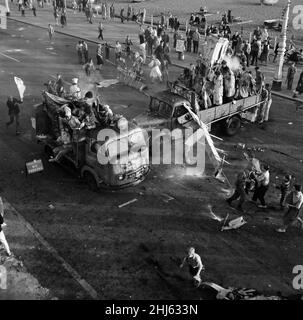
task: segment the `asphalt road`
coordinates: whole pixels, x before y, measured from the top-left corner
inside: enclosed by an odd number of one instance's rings
[[[302,264],[302,231],[294,227],[287,235],[276,234],[275,230],[283,213],[277,210],[278,192],[272,188],[268,196],[272,208],[263,212],[248,204],[247,225],[238,230],[222,233],[218,222],[212,219],[208,205],[219,216],[224,218],[228,212],[232,217],[236,213],[227,207],[224,200],[228,187],[207,176],[202,178],[193,176],[183,166],[154,166],[146,181],[135,187],[113,192],[103,191],[96,193],[89,191],[85,185],[58,166],[45,163],[45,169],[43,173],[26,177],[24,173],[24,162],[43,156],[41,148],[31,142],[30,116],[33,104],[39,103],[44,83],[59,71],[67,82],[76,75],[80,77],[80,84],[87,85],[87,80],[77,62],[74,38],[57,35],[54,43],[50,43],[46,30],[9,22],[9,30],[1,30],[0,69],[0,183],[5,197],[79,273],[105,299],[198,299],[204,294],[193,289],[186,270],[179,270],[179,264],[188,246],[194,245],[206,266],[204,279],[226,286],[252,287],[270,294],[280,291],[286,294],[294,293],[291,283],[293,265]],[[258,157],[272,165],[272,179],[288,171],[295,174],[298,180],[303,178],[302,166],[303,152],[301,147],[303,111],[295,111],[295,105],[275,98],[272,110],[272,121],[265,126],[245,125],[237,137],[227,138],[219,147],[228,151],[232,166],[225,171],[232,182],[236,169],[243,165],[241,150],[235,150],[234,145],[239,142],[266,147],[275,150],[258,153]],[[31,249],[26,246],[27,239],[21,239],[9,233],[8,238],[14,252],[21,258],[28,269],[39,281],[61,299],[88,298],[75,281],[38,245]],[[116,112],[125,114],[130,118],[146,109],[148,100],[145,96],[125,86],[102,89],[102,97]],[[23,79],[27,88],[22,110],[22,134],[16,138],[13,127],[6,129],[7,112],[5,103],[8,93],[17,96],[13,75]],[[115,69],[108,64],[96,79],[115,78]],[[135,198],[139,201],[119,209],[118,205]],[[49,209],[49,204],[53,204],[56,209]]]

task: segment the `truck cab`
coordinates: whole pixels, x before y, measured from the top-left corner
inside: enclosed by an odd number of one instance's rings
[[[138,184],[145,179],[150,170],[148,149],[147,145],[148,141],[144,132],[140,127],[130,123],[123,117],[121,117],[122,121],[114,122],[105,127],[98,125],[93,129],[72,130],[71,134],[72,138],[68,152],[63,155],[58,162],[61,165],[67,170],[84,179],[92,190],[98,190],[99,188],[112,189],[124,188]],[[36,142],[44,146],[44,150],[48,159],[53,158],[59,145],[57,140],[59,135],[61,125],[56,111],[50,113],[45,102],[41,104],[35,105],[32,119],[33,135]],[[127,130],[121,130],[121,123],[126,121],[127,125]],[[108,130],[109,136],[104,137],[104,131]]]
[[[135,123],[146,130],[150,131],[155,128],[160,129],[166,128],[170,130],[177,128],[183,128],[178,122],[179,117],[186,114],[187,112],[183,105],[185,104],[190,107],[190,102],[186,99],[176,94],[169,91],[164,91],[159,93],[155,96],[150,96],[150,102],[148,111],[134,118]]]

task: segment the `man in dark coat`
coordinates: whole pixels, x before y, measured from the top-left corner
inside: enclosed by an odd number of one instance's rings
[[[7,129],[15,120],[16,124],[16,135],[18,135],[20,134],[19,127],[19,116],[20,112],[19,103],[21,103],[24,101],[11,97],[13,96],[9,96],[8,101],[7,99],[8,114],[10,118],[10,121],[6,123]]]
[[[300,76],[296,89],[296,93],[294,94],[294,98],[298,97],[297,96],[297,92],[299,94],[302,94],[303,92],[303,70],[300,75]]]

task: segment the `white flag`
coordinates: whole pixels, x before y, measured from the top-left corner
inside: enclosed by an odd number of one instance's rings
[[[23,82],[23,80],[17,77],[14,77],[15,82],[18,90],[19,91],[20,99],[23,100],[24,94],[26,87]]]

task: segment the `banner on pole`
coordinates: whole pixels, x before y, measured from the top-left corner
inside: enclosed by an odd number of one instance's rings
[[[23,100],[24,94],[26,87],[23,82],[23,80],[17,77],[14,77],[14,80],[16,84],[18,91],[19,91],[20,99]]]

